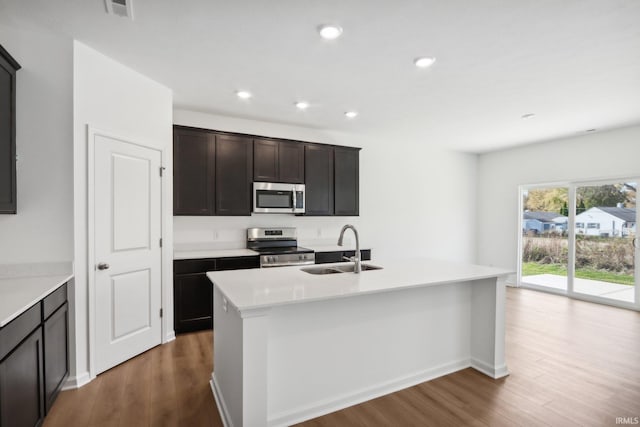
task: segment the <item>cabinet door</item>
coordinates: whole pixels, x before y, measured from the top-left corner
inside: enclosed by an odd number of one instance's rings
[[[278,152],[279,144],[277,141],[269,140],[255,139],[253,143],[254,156],[253,181],[276,182],[278,181],[278,165],[279,161]]]
[[[0,213],[6,213],[15,214],[17,206],[16,201],[16,147],[15,142],[16,132],[15,127],[16,119],[15,115],[16,95],[16,72],[20,67],[10,55],[0,45]]]
[[[65,381],[69,373],[68,350],[68,304],[65,302],[55,313],[44,322],[44,378],[45,400],[46,412],[48,413]]]
[[[351,216],[355,216],[359,215],[359,149],[341,148],[336,147],[334,154],[335,194],[335,215]]]
[[[333,252],[315,252],[315,264],[333,263],[345,261],[342,259],[343,253],[342,251],[337,251]]]
[[[203,130],[174,128],[174,215],[214,215],[215,168],[215,136],[211,133]]]
[[[316,144],[305,145],[305,164],[306,204],[305,215],[317,216],[328,215],[333,215],[334,211],[334,196],[333,186],[334,182],[333,169],[333,147]]]
[[[233,270],[243,269],[260,268],[260,261],[259,256],[244,256],[242,257],[232,257],[218,258],[216,261],[216,271]]]
[[[305,183],[305,177],[304,144],[300,143],[281,141],[279,144],[278,156],[279,170],[279,175],[278,182],[291,183]]]
[[[43,381],[43,352],[42,329],[39,327],[27,338],[8,356],[0,364],[0,427],[32,427],[38,425],[44,416]]]
[[[174,327],[176,333],[181,333],[213,328],[213,287],[205,273],[194,273],[196,274],[175,275],[174,280]]]
[[[253,168],[253,141],[248,138],[218,134],[216,138],[216,215],[242,215],[249,216],[251,212],[251,180]]]

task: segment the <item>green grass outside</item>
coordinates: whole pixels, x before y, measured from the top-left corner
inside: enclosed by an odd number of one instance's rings
[[[634,284],[634,279],[633,275],[618,274],[600,270],[586,269],[576,269],[576,277],[586,279],[588,279],[633,286]],[[540,264],[533,262],[527,262],[522,264],[522,276],[525,276],[541,274],[552,274],[562,276],[567,276],[567,270],[566,266],[558,264]]]

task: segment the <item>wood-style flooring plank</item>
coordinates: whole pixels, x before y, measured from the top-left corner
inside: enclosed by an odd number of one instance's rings
[[[493,380],[472,369],[467,369],[301,423],[305,427],[439,426],[509,426],[616,426],[616,417],[640,417],[640,313],[528,290],[508,288],[507,292],[506,333],[506,356],[511,375],[503,379]],[[155,348],[100,375],[81,389],[62,392],[45,420],[44,427],[163,426],[223,426],[208,384],[212,368],[212,333],[208,331],[182,335],[172,342]]]

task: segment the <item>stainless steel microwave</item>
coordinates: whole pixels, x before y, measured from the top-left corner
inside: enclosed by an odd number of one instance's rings
[[[273,183],[259,182],[253,182],[253,213],[287,213],[300,214],[305,212],[305,184],[299,184]]]

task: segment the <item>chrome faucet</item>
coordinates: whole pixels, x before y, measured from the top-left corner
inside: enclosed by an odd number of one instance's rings
[[[338,243],[339,246],[343,246],[343,239],[345,231],[349,229],[353,230],[355,236],[356,244],[356,248],[354,257],[348,258],[344,258],[354,262],[354,273],[359,274],[361,271],[361,257],[358,232],[353,225],[347,224],[342,227],[339,238]]]

